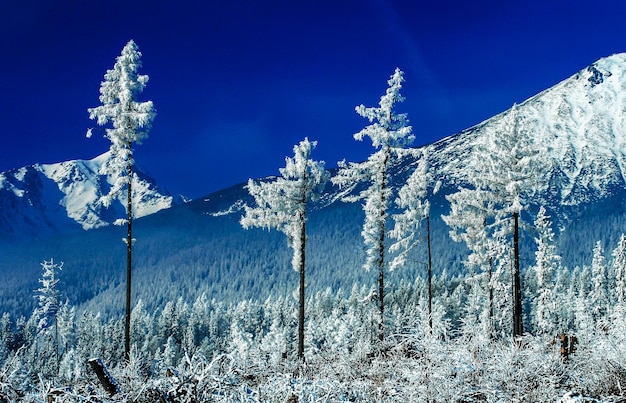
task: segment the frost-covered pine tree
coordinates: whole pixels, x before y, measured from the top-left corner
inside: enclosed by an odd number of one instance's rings
[[[464,242],[470,251],[465,263],[470,272],[470,292],[475,303],[482,303],[482,307],[476,306],[466,306],[466,313],[471,313],[477,318],[465,320],[472,322],[479,321],[481,330],[488,335],[492,335],[494,330],[494,315],[499,314],[495,309],[496,304],[500,307],[502,298],[493,292],[503,287],[498,283],[501,277],[498,273],[494,273],[494,269],[498,269],[502,266],[494,263],[504,253],[494,234],[495,221],[491,218],[495,215],[495,205],[489,192],[479,189],[473,189],[462,187],[456,192],[446,196],[451,208],[450,214],[442,216],[443,220],[450,228],[450,236],[456,242]]]
[[[537,295],[535,305],[534,323],[538,332],[545,335],[553,335],[558,318],[556,303],[554,296],[555,284],[555,274],[561,270],[560,266],[561,258],[557,253],[557,249],[554,240],[554,234],[552,230],[550,218],[546,213],[546,209],[542,206],[539,211],[535,221],[535,228],[537,232],[537,236],[535,240],[537,244],[537,249],[535,255],[535,264],[532,269],[534,270],[537,282]]]
[[[321,194],[329,176],[324,167],[324,162],[311,160],[310,154],[318,142],[311,142],[306,138],[294,147],[294,158],[286,157],[286,167],[280,169],[280,176],[273,180],[257,183],[250,178],[246,187],[258,206],[254,207],[245,206],[245,212],[240,222],[244,228],[257,227],[269,229],[274,228],[282,232],[287,236],[288,244],[293,249],[292,268],[300,274],[299,291],[298,340],[298,358],[303,360],[304,354],[305,255],[306,238],[307,202],[317,200]]]
[[[592,264],[591,269],[593,285],[589,295],[591,305],[594,319],[597,322],[605,318],[608,308],[607,269],[602,245],[600,241],[598,241],[593,250]]]
[[[520,215],[529,198],[541,190],[545,183],[542,179],[545,170],[537,157],[539,153],[529,133],[526,129],[524,119],[519,113],[518,106],[514,105],[502,119],[501,126],[483,136],[472,161],[474,171],[468,179],[475,189],[486,191],[494,205],[493,232],[495,238],[504,241],[508,238],[511,242],[511,248],[513,252],[513,336],[523,335],[521,284],[519,250]]]
[[[366,118],[372,123],[353,136],[356,140],[361,141],[368,136],[376,150],[365,162],[353,163],[340,162],[338,174],[331,181],[342,189],[339,196],[342,200],[349,202],[364,200],[365,221],[362,232],[366,249],[365,270],[378,269],[379,274],[378,287],[378,298],[380,315],[379,330],[379,340],[384,340],[384,287],[387,222],[392,194],[389,169],[405,147],[415,140],[406,114],[399,114],[394,111],[395,104],[405,99],[400,93],[404,79],[402,71],[397,68],[389,80],[386,94],[381,97],[378,107],[367,107],[360,105],[355,108],[359,115]],[[352,193],[358,185],[364,183],[369,185],[356,195]]]
[[[482,174],[477,177],[479,182],[483,182],[480,187],[489,191],[500,209],[500,214],[510,214],[513,222],[512,228],[513,248],[513,336],[522,336],[523,330],[521,284],[519,252],[519,217],[525,203],[524,196],[532,186],[528,186],[535,175],[534,156],[538,153],[532,147],[532,142],[520,121],[518,114],[517,105],[514,105],[509,114],[505,117],[502,128],[489,140],[485,151],[487,160],[482,167],[486,168],[478,171]],[[497,217],[502,220],[502,216]]]
[[[60,357],[59,354],[59,333],[57,316],[59,309],[59,299],[57,287],[59,280],[56,273],[61,270],[63,266],[63,262],[59,263],[55,263],[53,258],[49,261],[44,260],[41,264],[42,268],[42,275],[39,281],[42,285],[36,292],[36,296],[38,303],[35,313],[38,319],[37,330],[38,334],[45,332],[50,326],[54,326],[54,355],[56,358],[56,367],[58,370]]]
[[[432,147],[425,147],[421,150],[421,156],[416,168],[406,182],[398,192],[398,196],[395,201],[396,205],[401,209],[401,213],[393,215],[394,227],[388,235],[396,241],[390,247],[390,253],[396,253],[390,264],[389,270],[391,271],[406,264],[408,254],[422,239],[420,235],[421,222],[426,221],[426,236],[428,257],[427,266],[428,307],[429,323],[432,329],[432,267],[430,221],[430,202],[428,198],[429,188],[433,186],[433,175],[429,168],[429,156]],[[439,182],[432,190],[434,194],[438,191]]]
[[[90,119],[96,120],[98,125],[104,126],[110,123],[112,127],[105,129],[105,137],[111,141],[111,160],[103,166],[104,173],[114,173],[118,178],[111,188],[110,192],[102,198],[103,204],[108,206],[116,194],[120,192],[125,184],[127,189],[127,236],[125,240],[127,247],[127,279],[126,306],[125,355],[129,359],[130,349],[131,287],[132,271],[132,247],[134,240],[132,236],[132,223],[133,219],[132,204],[132,184],[134,160],[133,151],[133,143],[140,144],[147,138],[153,120],[156,114],[152,101],[139,102],[137,97],[144,89],[148,80],[148,76],[137,73],[142,66],[141,59],[141,53],[134,41],[130,40],[123,49],[121,55],[117,57],[113,69],[107,70],[100,88],[100,100],[103,105],[88,109]],[[93,129],[89,129],[86,137],[91,137]]]
[[[626,235],[622,234],[617,246],[612,253],[613,258],[612,269],[612,274],[615,283],[614,290],[615,298],[618,304],[623,305],[626,301]]]

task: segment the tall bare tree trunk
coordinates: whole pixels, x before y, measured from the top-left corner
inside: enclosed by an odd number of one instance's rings
[[[53,291],[54,311],[54,318],[55,340],[56,367],[58,373],[60,366],[60,357],[59,336],[58,321],[59,309],[58,296],[57,289],[55,284]],[[53,268],[52,276],[53,275],[52,279],[52,283],[56,284],[56,273]],[[53,264],[53,259],[51,259],[51,264]]]
[[[301,259],[300,263],[299,301],[298,333],[298,359],[302,361],[304,360],[304,330],[305,308],[305,254],[306,244],[305,240],[306,232],[306,212],[303,212],[304,217],[301,222],[301,237],[302,241],[300,247]]]
[[[127,261],[126,284],[126,304],[125,327],[125,357],[126,361],[130,361],[130,336],[131,314],[131,301],[132,279],[132,247],[133,243],[132,228],[132,221],[133,217],[132,212],[132,165],[129,161],[127,168],[128,178],[127,191],[128,189],[127,202]],[[129,141],[129,149],[133,146]]]
[[[513,315],[513,336],[519,336],[523,335],[522,305],[521,290],[520,266],[519,249],[519,212],[513,212],[514,228],[513,240],[514,248],[514,262],[513,285],[514,310]]]
[[[489,265],[488,284],[487,284],[489,295],[489,318],[488,316],[489,324],[488,322],[489,330],[489,339],[493,338],[494,334],[493,329],[494,305],[494,292],[492,284],[493,268],[493,257],[489,256]]]
[[[426,218],[427,220],[427,239],[428,261],[428,305],[429,321],[429,325],[431,333],[433,328],[432,323],[432,265],[431,242],[430,221],[430,217],[428,214]]]
[[[305,310],[305,278],[306,256],[306,225],[307,213],[306,209],[307,201],[307,181],[308,163],[309,155],[307,154],[306,158],[307,158],[302,175],[302,184],[300,206],[301,206],[300,219],[300,237],[301,241],[300,248],[300,257],[301,255],[299,273],[299,305],[298,328],[298,359],[303,362],[304,360],[304,332]]]
[[[379,333],[378,337],[381,342],[384,340],[384,299],[385,295],[384,284],[385,272],[384,274],[385,258],[385,249],[386,213],[386,199],[385,194],[387,186],[387,165],[389,161],[391,151],[389,144],[386,144],[385,157],[383,163],[383,168],[380,192],[381,192],[381,206],[385,206],[381,210],[379,220],[379,239],[378,243],[379,255],[378,265],[379,271],[378,289],[379,307],[380,318],[379,327]]]
[[[378,328],[378,338],[381,343],[384,339],[384,248],[384,233],[381,231],[380,242],[383,246],[380,250],[379,277],[378,284],[379,313],[380,317]]]

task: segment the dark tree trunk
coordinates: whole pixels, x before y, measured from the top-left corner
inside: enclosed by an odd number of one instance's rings
[[[132,221],[133,217],[132,212],[132,165],[130,162],[127,167],[128,178],[127,191],[128,189],[127,202],[127,261],[126,284],[126,304],[125,327],[125,358],[128,362],[130,359],[130,335],[131,313],[131,301],[132,279],[132,247],[133,243],[132,228]],[[129,148],[133,145],[129,143]]]
[[[385,295],[384,284],[385,272],[384,274],[385,258],[385,251],[386,211],[386,207],[385,207],[380,210],[379,225],[379,236],[378,245],[379,253],[378,266],[379,270],[378,291],[379,311],[380,315],[378,339],[382,342],[384,339],[384,299]],[[385,194],[387,186],[387,165],[389,161],[391,152],[390,145],[386,145],[385,156],[383,163],[383,167],[380,193],[381,191],[381,205],[386,206],[386,199]]]
[[[429,322],[429,326],[432,334],[432,263],[431,244],[430,221],[430,217],[428,214],[427,218],[427,239],[428,261],[428,304]]]
[[[513,240],[514,248],[514,262],[513,285],[514,310],[513,315],[513,334],[515,337],[523,335],[522,305],[521,290],[520,265],[519,250],[519,212],[513,212],[514,228]]]
[[[493,267],[493,257],[489,257],[489,268],[488,283],[487,285],[489,293],[489,337],[492,338],[493,336],[493,327],[494,305],[494,296],[492,283]]]
[[[379,309],[380,319],[378,327],[378,338],[381,343],[384,339],[384,267],[381,263],[379,266],[378,295],[379,293]],[[383,262],[384,257],[384,253],[381,248],[380,255],[381,262]],[[380,238],[380,239],[384,246],[384,233]]]
[[[298,359],[302,361],[304,360],[304,330],[305,308],[305,254],[306,244],[305,240],[306,232],[306,212],[305,212],[301,222],[301,237],[302,241],[300,247],[301,258],[299,274],[300,272],[299,287],[299,305],[298,328]]]

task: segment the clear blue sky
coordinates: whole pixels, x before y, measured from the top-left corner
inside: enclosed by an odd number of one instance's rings
[[[356,104],[376,105],[395,66],[405,71],[404,102],[398,112],[407,112],[417,138],[416,146],[431,142],[463,130],[563,80],[603,56],[626,51],[626,2],[620,0],[590,1],[467,1],[307,0],[269,1],[47,0],[43,1],[1,0],[0,9],[0,171],[40,162],[57,162],[70,159],[89,159],[109,149],[109,142],[96,133],[92,139],[85,138],[85,130],[95,124],[88,119],[87,108],[99,105],[98,90],[103,77],[130,38],[135,40],[143,54],[143,71],[151,77],[142,99],[154,101],[158,114],[148,139],[136,149],[137,162],[170,191],[196,198],[250,178],[276,174],[294,145],[305,136],[320,142],[312,157],[335,167],[338,160],[359,161],[371,152],[371,144],[355,142],[352,136],[368,122],[354,113]]]

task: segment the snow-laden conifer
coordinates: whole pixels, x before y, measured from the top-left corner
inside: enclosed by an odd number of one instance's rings
[[[419,231],[423,221],[426,221],[427,262],[428,302],[429,323],[432,329],[432,266],[430,212],[429,190],[436,194],[441,183],[433,184],[433,176],[429,166],[429,157],[432,147],[425,147],[421,150],[421,156],[416,168],[398,192],[398,196],[395,201],[396,206],[402,211],[398,214],[393,215],[394,226],[388,235],[396,241],[390,246],[390,252],[396,254],[391,261],[389,270],[392,271],[396,268],[405,265],[409,254],[424,238]]]
[[[59,307],[57,285],[60,281],[57,277],[57,272],[61,270],[63,266],[63,262],[59,263],[55,263],[53,258],[49,261],[44,260],[41,264],[42,270],[42,275],[39,281],[41,283],[41,287],[36,291],[38,304],[37,312],[39,319],[37,327],[40,331],[50,327],[50,319],[56,322],[56,318],[55,317]]]
[[[310,155],[317,142],[311,142],[306,138],[294,147],[294,158],[286,157],[286,167],[280,169],[280,176],[273,180],[258,183],[251,179],[248,181],[247,188],[250,194],[255,199],[256,207],[244,206],[244,215],[240,221],[243,228],[257,227],[269,229],[274,228],[284,233],[287,237],[289,247],[293,249],[292,268],[300,273],[299,298],[299,332],[298,357],[302,359],[304,351],[304,340],[305,265],[307,201],[318,199],[328,179],[329,175],[324,166],[324,162],[311,160]]]
[[[379,332],[379,339],[383,339],[384,297],[384,283],[387,222],[392,194],[392,189],[389,185],[390,177],[389,169],[398,158],[404,148],[415,139],[406,114],[396,113],[394,109],[396,103],[404,101],[404,97],[400,93],[404,79],[402,71],[397,68],[389,80],[386,92],[380,99],[378,107],[367,107],[360,105],[355,108],[358,114],[366,118],[372,123],[353,136],[356,140],[361,141],[367,136],[376,150],[365,162],[353,163],[340,162],[338,174],[332,178],[332,182],[340,187],[339,197],[348,202],[364,200],[365,221],[363,227],[362,234],[366,248],[366,259],[364,265],[366,271],[376,268],[379,272],[378,296],[380,313]],[[352,192],[361,184],[368,185],[356,194]]]
[[[617,246],[612,253],[613,258],[612,267],[612,274],[615,283],[614,290],[615,298],[618,304],[624,304],[626,301],[626,235],[622,234]]]
[[[113,196],[120,191],[129,179],[125,176],[133,174],[127,169],[134,164],[133,149],[133,143],[140,144],[147,138],[156,112],[152,101],[139,102],[138,97],[144,89],[149,79],[148,75],[139,75],[139,70],[142,66],[141,57],[142,55],[134,41],[130,40],[117,58],[113,69],[107,70],[100,88],[100,106],[88,109],[90,119],[95,120],[99,126],[112,125],[105,129],[105,137],[111,141],[111,160],[102,167],[104,173],[117,173],[119,179],[113,185],[108,195],[104,196],[103,201],[105,205],[110,204]],[[89,129],[86,136],[91,137],[93,129]]]
[[[442,216],[443,220],[450,228],[450,237],[456,242],[464,242],[470,251],[466,263],[468,267],[480,270],[487,271],[491,260],[494,256],[492,235],[493,229],[488,220],[494,214],[494,204],[488,192],[478,189],[473,189],[462,187],[456,192],[446,196],[450,204],[451,212],[447,215]]]
[[[560,267],[561,258],[558,254],[554,239],[554,234],[552,230],[550,218],[546,213],[545,207],[541,206],[535,221],[535,227],[537,234],[535,241],[537,245],[537,249],[535,255],[535,264],[532,268],[535,272],[537,284],[537,295],[535,303],[535,313],[534,320],[536,328],[540,334],[551,335],[558,320],[557,315],[556,302],[554,297],[555,283],[555,274],[561,270]]]
[[[480,138],[479,145],[480,152],[474,155],[472,161],[476,175],[469,179],[474,186],[491,192],[491,197],[499,206],[498,213],[503,216],[521,212],[527,204],[530,198],[545,188],[546,184],[543,180],[544,168],[540,164],[539,151],[536,146],[518,105],[514,104],[503,118],[499,127]]]
[[[607,270],[602,243],[598,241],[593,250],[591,270],[593,285],[589,295],[591,305],[594,319],[598,321],[603,319],[607,313],[608,305],[607,274]]]
[[[103,173],[115,174],[117,180],[112,186],[109,193],[102,198],[103,205],[108,206],[112,200],[122,189],[125,184],[127,188],[127,236],[125,240],[127,247],[127,284],[126,307],[125,353],[128,360],[130,352],[131,280],[132,258],[132,247],[135,240],[132,235],[132,187],[134,159],[133,152],[133,143],[140,144],[147,136],[156,113],[152,101],[139,102],[137,97],[144,89],[148,80],[148,76],[137,73],[142,66],[141,59],[141,53],[134,41],[130,40],[123,49],[121,55],[117,57],[113,69],[107,70],[100,88],[100,100],[103,105],[88,109],[90,119],[96,120],[98,125],[103,126],[109,124],[113,127],[105,128],[105,137],[111,141],[110,152],[112,157],[102,168]],[[87,131],[87,138],[92,136],[92,128]]]
[[[489,192],[479,189],[474,189],[463,187],[456,192],[446,196],[451,208],[450,214],[441,216],[450,229],[450,237],[456,242],[463,242],[469,250],[469,254],[465,263],[469,271],[469,282],[471,298],[468,298],[468,303],[479,304],[465,307],[466,313],[473,315],[474,319],[468,318],[469,323],[479,322],[480,326],[488,336],[493,334],[494,315],[499,314],[495,308],[501,304],[496,304],[495,299],[503,299],[498,295],[494,295],[494,291],[503,288],[499,282],[501,275],[493,272],[502,267],[495,262],[504,252],[494,235],[494,224],[495,206]]]
[[[402,266],[406,263],[407,255],[421,240],[419,229],[422,222],[430,216],[430,202],[428,198],[429,187],[432,186],[433,177],[432,173],[429,169],[429,153],[430,151],[428,147],[421,149],[421,155],[417,166],[406,182],[398,192],[398,196],[395,201],[396,205],[401,209],[401,213],[393,215],[394,225],[393,229],[389,232],[389,236],[396,241],[390,247],[390,252],[396,253],[389,266],[390,271]]]
[[[61,270],[63,266],[63,262],[59,263],[55,263],[53,258],[49,261],[44,260],[41,264],[42,268],[42,274],[39,280],[41,286],[36,292],[38,304],[35,314],[38,318],[37,329],[38,335],[47,332],[50,326],[54,325],[54,355],[56,358],[56,368],[58,369],[60,357],[59,356],[59,332],[58,325],[59,297],[57,287],[59,280],[56,273]],[[49,322],[52,320],[52,324]]]
[[[544,177],[545,171],[538,157],[539,152],[526,128],[524,117],[520,115],[516,104],[503,117],[499,126],[493,130],[484,132],[474,153],[468,162],[471,172],[467,177],[470,187],[465,192],[470,195],[474,192],[483,194],[485,198],[482,204],[489,203],[489,212],[484,217],[484,225],[488,230],[488,237],[505,245],[510,239],[513,258],[513,334],[517,336],[523,334],[522,306],[519,249],[519,216],[531,197],[542,190],[545,185]],[[459,198],[458,202],[467,202],[474,204],[471,196]],[[508,254],[499,254],[506,261]],[[504,267],[500,260],[499,267]]]

